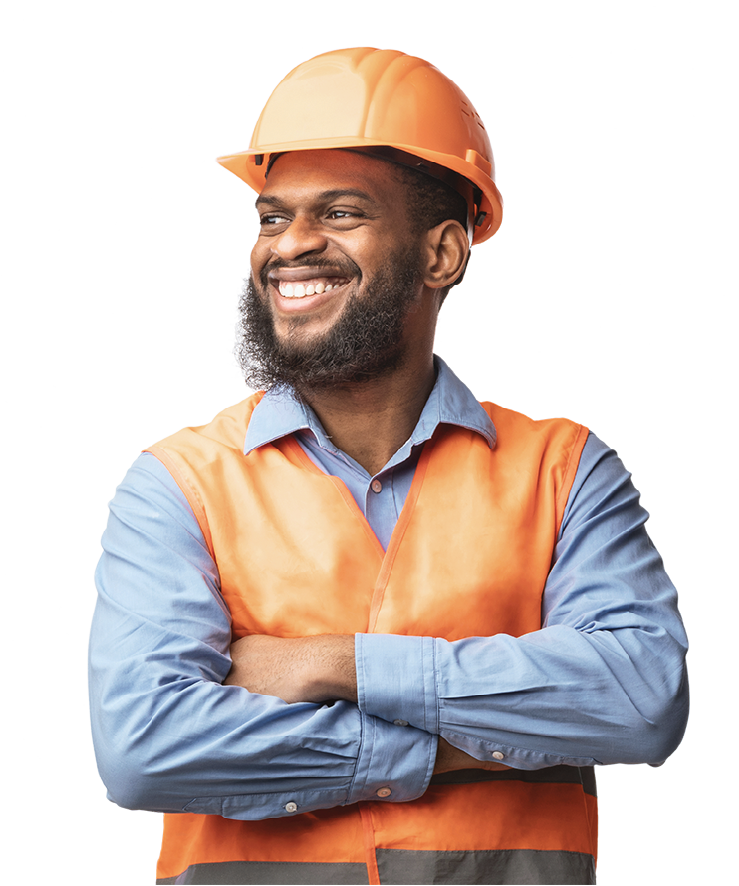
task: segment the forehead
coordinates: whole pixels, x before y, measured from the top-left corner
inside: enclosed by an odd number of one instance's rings
[[[350,190],[360,191],[379,203],[396,202],[400,183],[393,173],[393,164],[380,159],[345,150],[312,150],[286,153],[278,157],[272,165],[260,197],[310,196],[326,192]]]

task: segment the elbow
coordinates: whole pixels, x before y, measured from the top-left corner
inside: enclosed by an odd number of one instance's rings
[[[152,765],[130,749],[119,748],[114,745],[102,746],[99,741],[95,742],[98,771],[107,791],[108,799],[124,809],[160,812],[182,812],[182,804],[174,804],[172,796],[167,796],[167,792],[160,776],[151,773]]]
[[[104,704],[92,706],[92,737],[98,772],[107,790],[108,799],[123,808],[134,810],[161,811],[181,811],[161,809],[159,778],[152,777],[154,761],[146,749],[152,745],[142,740],[143,729],[134,730],[131,725],[137,721],[132,711],[128,711],[125,721],[128,728],[122,728],[122,718],[109,716]]]
[[[628,727],[621,735],[621,750],[615,753],[617,758],[608,762],[637,763],[646,763],[653,766],[659,766],[677,749],[684,735],[687,723],[689,708],[689,696],[687,674],[683,669],[672,686],[663,686],[659,692],[652,691],[648,702],[637,710],[633,709],[628,722]]]
[[[107,798],[124,809],[143,811],[160,811],[159,807],[151,794],[145,787],[140,779],[123,775],[119,773],[112,774],[108,772],[104,773],[99,767],[101,777],[107,789]]]
[[[142,765],[132,765],[119,760],[112,765],[98,760],[98,771],[107,790],[107,798],[120,807],[131,810],[164,813],[180,813],[185,811],[188,804],[193,800],[193,796],[183,796],[182,785],[165,773],[155,773],[147,771],[147,767]]]

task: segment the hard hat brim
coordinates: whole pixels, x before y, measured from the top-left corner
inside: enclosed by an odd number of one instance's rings
[[[313,150],[335,150],[368,147],[390,147],[454,171],[477,186],[482,193],[481,213],[485,213],[483,221],[474,228],[472,243],[477,244],[485,241],[494,235],[502,222],[502,198],[490,175],[490,164],[475,151],[469,150],[464,160],[455,156],[413,146],[355,137],[335,137],[330,140],[301,141],[294,144],[262,145],[258,148],[218,157],[217,161],[259,193],[264,187],[271,154]]]

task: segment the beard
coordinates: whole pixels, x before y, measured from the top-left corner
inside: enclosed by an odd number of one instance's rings
[[[266,293],[269,285],[268,272],[288,265],[278,259],[262,270],[260,278],[262,298],[252,276],[246,281],[239,305],[238,337],[235,352],[247,384],[254,389],[280,387],[290,387],[296,394],[373,380],[398,367],[403,359],[402,341],[406,318],[416,298],[418,283],[421,278],[421,254],[419,246],[415,245],[391,258],[362,288],[362,293],[355,292],[347,301],[341,315],[325,334],[306,341],[298,337],[303,318],[293,319],[283,342],[277,339]],[[361,283],[361,272],[354,263],[348,262],[341,272]],[[321,260],[301,261],[301,267],[321,268]]]

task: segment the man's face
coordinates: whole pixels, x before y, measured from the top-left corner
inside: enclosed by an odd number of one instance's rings
[[[418,311],[422,284],[420,241],[408,224],[405,197],[389,163],[345,151],[311,151],[286,154],[276,160],[256,204],[260,218],[260,234],[251,256],[252,278],[242,301],[242,339],[239,349],[247,380],[260,386],[286,382],[300,389],[364,380],[377,376],[401,360],[409,312]]]

